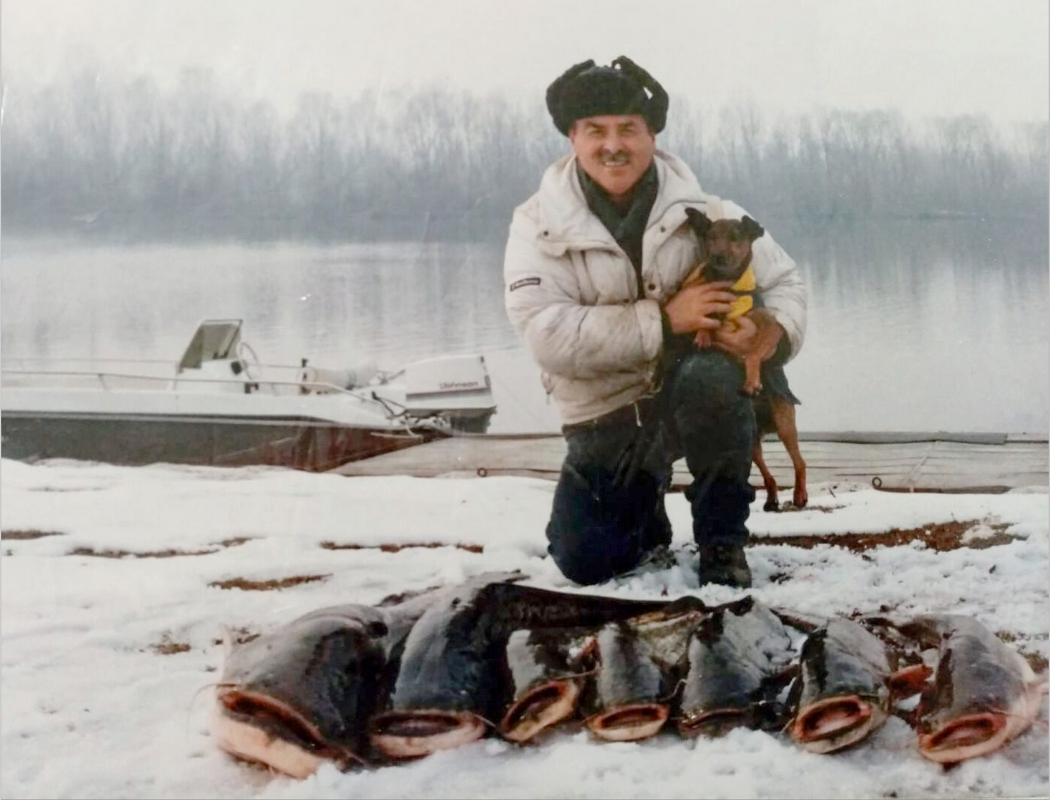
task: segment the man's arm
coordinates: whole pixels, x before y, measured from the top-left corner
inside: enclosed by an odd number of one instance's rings
[[[514,215],[504,261],[504,300],[509,319],[539,365],[545,372],[583,379],[594,378],[610,372],[633,370],[658,358],[662,347],[661,313],[657,301],[647,299],[611,305],[584,305],[568,254],[556,255],[541,248],[534,224],[521,214]]]

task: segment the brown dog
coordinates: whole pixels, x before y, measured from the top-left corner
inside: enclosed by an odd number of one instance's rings
[[[702,253],[700,264],[685,279],[683,286],[699,281],[735,281],[731,290],[739,296],[731,311],[724,315],[723,324],[752,329],[754,348],[742,358],[746,377],[741,390],[752,398],[758,426],[752,457],[762,476],[767,493],[764,510],[779,510],[776,481],[764,460],[761,441],[763,436],[775,431],[788,453],[794,469],[793,503],[799,509],[809,502],[806,487],[806,466],[800,452],[794,405],[796,400],[788,388],[782,367],[768,367],[767,371],[774,385],[762,391],[763,362],[775,351],[781,334],[775,318],[763,308],[755,308],[753,295],[756,285],[751,263],[753,242],[765,233],[763,227],[747,215],[740,220],[723,219],[712,222],[706,215],[689,207],[686,211],[690,225],[698,237]],[[710,331],[699,331],[693,340],[698,347],[710,347],[713,339]]]
[[[776,346],[775,320],[765,312],[758,314],[754,309],[753,294],[755,287],[754,273],[751,267],[752,243],[764,233],[764,228],[747,215],[740,220],[723,219],[712,222],[704,213],[690,207],[686,211],[690,225],[698,237],[703,253],[700,264],[686,277],[683,286],[700,281],[733,281],[732,291],[738,296],[731,309],[726,315],[719,315],[724,325],[752,328],[752,335],[757,335],[755,348],[744,357],[745,379],[743,390],[748,395],[755,395],[761,387],[760,369],[762,362]],[[709,347],[712,343],[712,332],[705,330],[697,331],[694,341],[698,347]]]

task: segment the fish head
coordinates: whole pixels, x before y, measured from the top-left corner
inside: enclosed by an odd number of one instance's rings
[[[797,705],[795,717],[788,729],[794,742],[810,752],[829,753],[857,744],[884,723],[888,715],[890,689],[887,683],[891,670],[884,643],[861,625],[845,618],[830,620],[819,629],[808,635],[801,650],[797,690],[793,687],[791,702]]]
[[[314,612],[259,638],[233,647],[226,658],[216,693],[216,710],[211,728],[221,747],[237,757],[260,762],[298,778],[310,774],[325,760],[342,765],[358,760],[366,723],[384,694],[387,680],[387,624],[381,611],[370,607],[341,607]]]
[[[522,573],[483,573],[434,601],[420,617],[406,638],[397,676],[391,690],[389,707],[374,716],[369,723],[369,741],[376,754],[391,760],[419,758],[440,750],[455,748],[484,736],[503,691],[499,675],[491,667],[505,643],[497,613],[498,596],[493,590],[506,582],[520,579]]]
[[[1041,707],[1046,678],[1041,681],[1021,654],[1004,643],[993,631],[974,619],[958,616],[945,616],[935,620],[941,636],[937,663],[931,679],[924,687],[916,713],[919,751],[925,758],[945,765],[993,753],[1033,724]],[[932,627],[929,622],[923,620],[926,627]]]

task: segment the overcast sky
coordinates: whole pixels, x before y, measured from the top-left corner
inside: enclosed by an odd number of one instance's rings
[[[897,108],[910,117],[984,112],[997,121],[1047,120],[1050,101],[1050,3],[1044,0],[616,0],[498,2],[494,0],[2,0],[1,57],[7,104],[36,82],[47,81],[85,59],[132,74],[151,73],[168,86],[184,66],[211,66],[223,84],[249,95],[267,98],[286,111],[303,90],[355,95],[365,87],[384,89],[436,80],[482,92],[494,90],[539,100],[550,81],[572,64],[590,57],[603,64],[626,53],[662,81],[673,98],[685,98],[702,109],[746,99],[765,111],[807,111],[819,108]]]

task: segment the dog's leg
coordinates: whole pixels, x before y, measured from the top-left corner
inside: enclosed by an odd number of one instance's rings
[[[753,311],[747,314],[722,321],[721,330],[731,331],[734,337],[743,337],[743,341],[748,342],[748,349],[723,348],[744,367],[745,377],[740,393],[753,398],[761,388],[761,364],[772,352],[767,343],[768,334],[752,317]],[[697,333],[698,338],[701,333],[708,333],[706,330]],[[765,319],[759,318],[765,325]]]
[[[757,435],[753,447],[752,460],[758,468],[762,476],[767,495],[767,499],[763,507],[764,511],[779,511],[779,503],[777,494],[778,490],[777,484],[775,479],[764,460],[761,439],[761,435]]]
[[[742,389],[744,394],[754,396],[761,388],[761,379],[760,374],[762,359],[758,354],[749,354],[744,360],[745,380]]]
[[[808,501],[808,494],[806,486],[806,465],[800,451],[794,404],[782,397],[775,396],[771,398],[772,418],[776,433],[783,444],[793,464],[795,480],[793,492],[793,503],[798,508],[804,508]]]
[[[741,355],[745,371],[745,380],[742,389],[744,394],[752,396],[762,389],[761,378],[761,365],[772,356],[776,349],[781,335],[779,325],[771,314],[764,309],[754,309],[746,314],[732,321],[739,329],[750,332],[752,341],[750,350]]]

